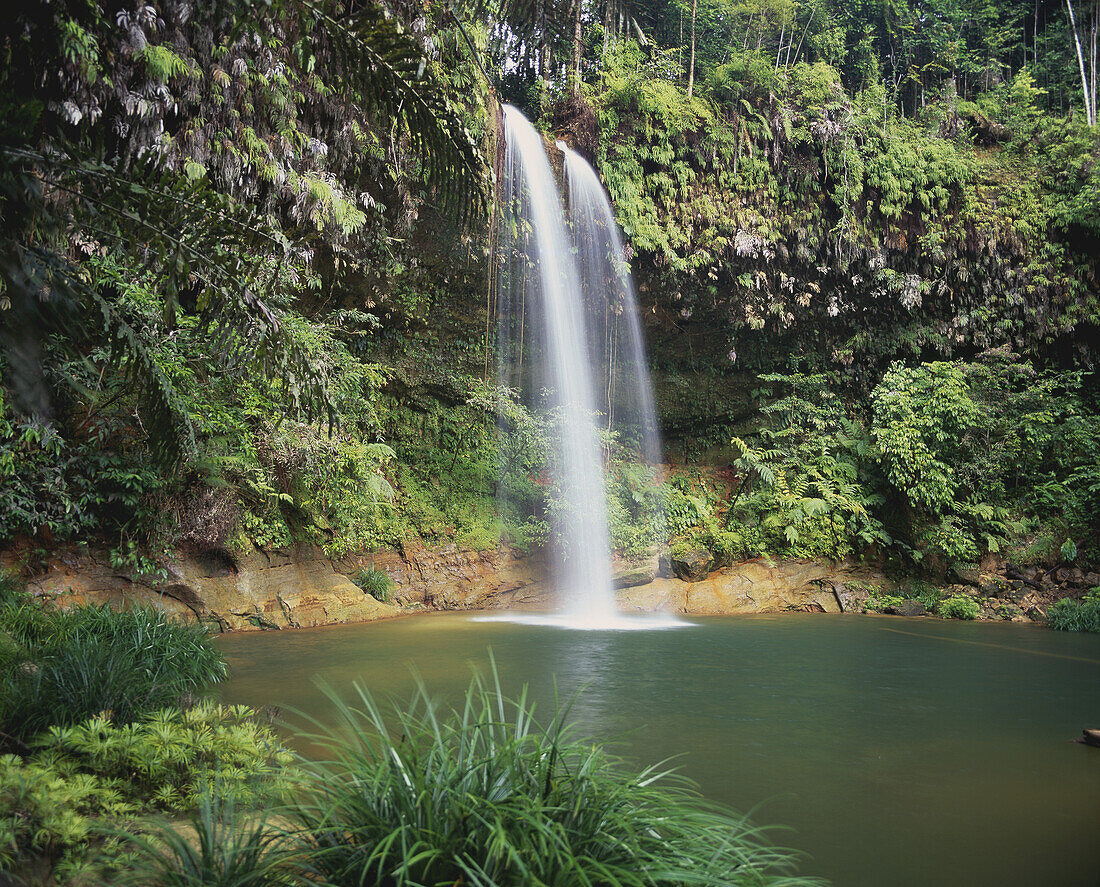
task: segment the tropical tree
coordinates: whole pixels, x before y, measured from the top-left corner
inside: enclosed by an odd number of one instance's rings
[[[147,430],[166,445],[158,451],[175,457],[190,436],[189,420],[170,379],[159,370],[149,351],[158,336],[170,335],[181,311],[196,316],[211,333],[211,353],[225,370],[247,365],[282,380],[288,405],[310,416],[332,414],[326,388],[305,350],[296,346],[281,318],[290,293],[351,263],[400,215],[384,203],[413,169],[430,199],[470,216],[482,205],[481,158],[460,116],[429,69],[424,47],[378,7],[309,0],[279,2],[162,0],[121,10],[112,18],[91,0],[54,0],[19,9],[0,26],[8,62],[1,72],[0,143],[0,302],[5,382],[18,413],[49,418],[51,385],[63,380],[66,363],[101,358],[129,379],[138,395]],[[128,276],[154,278],[164,297],[165,321],[156,329],[135,327],[118,309],[117,289],[95,272],[95,257],[111,256]]]

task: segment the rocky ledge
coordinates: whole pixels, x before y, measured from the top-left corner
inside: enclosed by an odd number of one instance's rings
[[[241,554],[219,552],[179,557],[160,581],[135,579],[112,567],[106,554],[85,549],[57,553],[47,569],[29,579],[31,593],[58,606],[86,603],[128,606],[145,602],[174,615],[213,624],[223,631],[292,628],[370,621],[426,610],[506,608],[540,610],[554,606],[545,562],[507,547],[489,551],[411,546],[335,558],[311,547]],[[711,615],[796,611],[833,613],[862,612],[869,594],[895,594],[886,612],[912,616],[926,613],[921,602],[904,598],[884,575],[868,565],[840,561],[761,558],[718,568],[707,551],[615,567],[620,607],[629,612],[665,612]],[[1047,573],[1020,572],[1010,565],[988,562],[970,572],[946,577],[944,596],[963,594],[976,599],[983,619],[1043,620],[1048,601],[1065,596],[1079,596],[1083,588],[1100,583],[1100,577],[1069,570]],[[378,601],[352,581],[363,569],[385,572],[394,583],[390,601]],[[0,557],[12,567],[14,554]]]
[[[431,550],[412,546],[334,559],[311,547],[234,555],[224,552],[180,557],[161,581],[136,580],[113,568],[105,554],[87,550],[58,553],[47,569],[29,580],[33,595],[61,606],[110,603],[119,607],[147,603],[180,617],[198,619],[226,631],[307,627],[376,620],[424,610],[513,608],[536,610],[552,606],[552,591],[543,562],[506,547],[482,552],[450,547]],[[789,611],[842,612],[860,608],[859,589],[885,580],[868,567],[823,561],[786,560],[771,562],[759,559],[704,573],[697,582],[673,577],[655,559],[650,564],[620,564],[615,573],[621,607],[630,612],[664,611],[707,615]],[[395,585],[389,602],[377,601],[351,581],[364,568],[385,572]]]

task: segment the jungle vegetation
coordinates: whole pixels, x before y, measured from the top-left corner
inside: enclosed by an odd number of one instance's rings
[[[606,439],[613,544],[626,557],[703,544],[725,561],[762,555],[871,558],[932,579],[994,551],[1049,568],[1100,562],[1100,412],[1095,375],[1100,337],[1100,130],[1096,126],[1097,0],[542,0],[409,3],[404,0],[43,0],[11,9],[0,25],[0,546],[31,573],[63,545],[105,546],[114,568],[157,586],[174,554],[315,545],[333,553],[410,543],[535,548],[547,542],[555,489],[543,472],[552,420],[494,384],[489,293],[497,101],[509,101],[595,162],[613,198],[640,290],[672,472],[656,487],[621,439]],[[155,612],[42,611],[0,579],[0,867],[54,880],[133,877],[136,883],[362,883],[394,864],[403,882],[604,877],[608,883],[792,883],[789,857],[676,784],[664,793],[561,729],[532,730],[529,711],[476,684],[462,713],[438,714],[421,697],[402,715],[410,773],[451,779],[448,796],[402,794],[380,713],[367,695],[342,709],[352,740],[331,742],[332,764],[297,763],[258,713],[194,700],[225,669],[204,628],[171,624]],[[501,784],[511,792],[469,836],[462,793]],[[1096,594],[1051,608],[1056,628],[1096,629]],[[290,779],[300,788],[280,831],[250,812],[283,794]],[[194,815],[194,843],[150,824],[152,814]],[[593,846],[586,817],[604,817],[626,841]],[[492,733],[500,757],[459,766]],[[430,819],[454,827],[431,845],[415,824]],[[388,798],[399,815],[387,833],[373,806]],[[972,617],[972,600],[947,598],[943,614]],[[391,593],[379,575],[356,577],[377,598]],[[142,835],[99,830],[105,821],[126,823]],[[639,856],[666,879],[636,877]],[[516,875],[505,858],[547,866]],[[124,871],[103,873],[89,846]],[[398,840],[420,849],[395,861]]]
[[[623,555],[703,542],[727,559],[769,555],[882,557],[904,570],[935,572],[997,550],[1049,565],[1097,560],[1100,484],[1097,388],[1100,132],[1095,125],[1096,2],[744,0],[426,4],[304,0],[124,3],[52,0],[23,8],[3,21],[0,123],[0,544],[19,550],[30,567],[60,544],[105,544],[119,568],[155,581],[173,552],[278,548],[305,541],[334,553],[402,543],[541,546],[555,492],[541,475],[549,421],[492,381],[492,326],[487,319],[497,100],[518,103],[546,132],[565,137],[596,164],[614,201],[641,294],[673,475],[656,490],[631,466],[628,441],[607,440],[613,539]]]

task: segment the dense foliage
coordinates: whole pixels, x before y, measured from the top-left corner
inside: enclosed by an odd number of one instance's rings
[[[546,462],[555,419],[494,385],[485,214],[496,146],[489,83],[595,161],[614,200],[641,293],[669,449],[687,461],[730,469],[719,483],[679,466],[660,489],[620,440],[606,441],[612,544],[627,557],[704,543],[724,561],[753,555],[889,557],[906,569],[933,569],[1000,551],[1046,565],[1095,559],[1100,519],[1095,364],[1099,338],[1100,132],[1080,110],[1096,60],[1087,40],[1096,6],[895,2],[890,8],[825,2],[443,3],[239,2],[199,5],[171,0],[116,11],[82,0],[54,0],[8,19],[0,145],[3,348],[0,354],[0,542],[34,553],[98,537],[120,569],[155,583],[175,550],[230,552],[311,543],[333,553],[404,544],[538,547],[548,541],[558,492]]]
[[[204,627],[175,623],[149,609],[120,612],[98,607],[75,607],[62,611],[43,609],[26,595],[10,575],[0,572],[0,818],[0,871],[17,877],[17,883],[88,883],[127,863],[131,855],[122,845],[120,830],[152,815],[195,811],[207,799],[249,807],[281,799],[293,775],[292,757],[272,730],[253,710],[195,698],[225,675],[225,664]]]

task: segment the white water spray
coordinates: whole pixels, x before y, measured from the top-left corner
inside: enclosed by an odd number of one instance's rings
[[[588,316],[592,365],[600,368],[608,429],[630,429],[635,431],[643,457],[651,466],[661,463],[663,455],[638,306],[621,236],[609,199],[594,169],[578,154],[560,141],[557,146],[563,151],[577,258]],[[619,332],[624,325],[626,329],[625,342]]]
[[[501,383],[519,389],[533,382],[542,388],[556,427],[552,472],[557,489],[551,516],[557,542],[552,565],[563,611],[554,615],[490,617],[580,628],[613,629],[650,628],[681,624],[670,618],[631,618],[618,613],[613,589],[604,474],[595,381],[602,363],[595,357],[597,341],[607,332],[606,305],[613,305],[621,313],[630,298],[632,353],[641,355],[632,374],[645,373],[644,350],[617,230],[596,175],[578,156],[570,162],[584,178],[586,194],[594,186],[606,207],[606,217],[596,201],[585,198],[586,214],[577,248],[567,230],[555,178],[538,132],[516,108],[504,106],[504,150],[501,183],[502,218],[497,252],[504,257],[498,294],[498,347]],[[660,452],[647,377],[637,381],[645,403],[639,425],[647,458],[655,461]],[[587,254],[604,256],[603,263],[589,271]],[[604,244],[596,230],[601,228],[615,239]],[[595,337],[590,326],[593,316],[602,320]],[[584,273],[577,271],[577,253],[584,263]],[[585,306],[587,299],[603,307]]]

